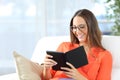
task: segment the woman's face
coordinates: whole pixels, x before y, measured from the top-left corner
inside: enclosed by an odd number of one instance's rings
[[[75,18],[74,16],[72,29],[73,32],[80,42],[80,44],[88,42],[87,41],[88,29],[87,25],[85,21],[82,17],[76,16]]]

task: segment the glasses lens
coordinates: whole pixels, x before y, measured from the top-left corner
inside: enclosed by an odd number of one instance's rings
[[[83,24],[78,25],[80,26],[71,26],[71,30],[73,31],[77,31],[78,30],[83,31],[85,29],[85,25]]]

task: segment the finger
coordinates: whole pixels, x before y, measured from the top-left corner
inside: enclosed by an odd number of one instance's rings
[[[71,72],[71,69],[66,67],[62,67],[60,68],[66,72],[67,70],[67,72]]]
[[[57,64],[57,62],[50,58],[54,57],[52,56],[47,54],[45,59],[55,64]],[[44,61],[45,61],[45,60],[44,59]]]
[[[44,64],[51,64],[56,65],[57,63],[57,62],[51,59],[45,59],[44,62]]]
[[[72,73],[70,72],[64,72],[67,76],[72,77]]]
[[[49,68],[57,64],[50,62],[45,62],[44,65],[44,67]]]
[[[46,58],[52,58],[54,56],[46,54]]]
[[[65,63],[73,69],[75,69],[75,68],[71,63],[67,62]]]
[[[69,77],[73,78],[74,74],[71,70],[69,71],[64,71],[65,74]]]

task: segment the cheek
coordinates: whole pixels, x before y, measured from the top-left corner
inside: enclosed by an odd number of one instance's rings
[[[88,30],[87,30],[84,32],[86,36],[86,40],[88,35]]]
[[[88,34],[88,30],[87,29],[83,32],[86,34]]]
[[[86,41],[88,36],[88,32],[87,29],[84,33],[85,35],[84,40]]]
[[[85,33],[86,37],[87,40],[88,34],[87,30]]]

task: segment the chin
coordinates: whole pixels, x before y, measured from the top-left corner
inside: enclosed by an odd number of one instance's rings
[[[79,42],[84,43],[86,41],[84,40],[80,40],[79,38]]]
[[[78,39],[80,43],[85,43],[86,41],[86,39]]]

